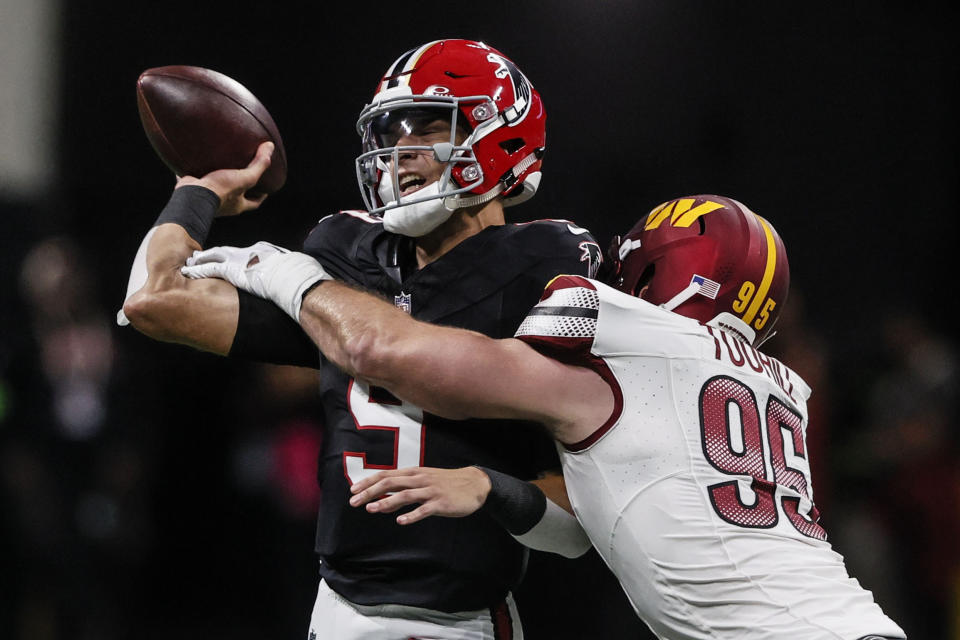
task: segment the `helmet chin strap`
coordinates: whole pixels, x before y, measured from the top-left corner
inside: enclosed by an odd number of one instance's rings
[[[435,182],[413,194],[418,199],[428,196],[436,196],[430,199],[399,205],[384,211],[382,215],[385,229],[391,232],[410,237],[422,237],[436,228],[450,218],[457,206],[451,208],[447,204],[448,200],[456,202],[456,198],[440,196],[440,182]]]
[[[442,179],[435,182],[407,196],[400,198],[400,204],[395,206],[394,194],[390,174],[384,173],[379,190],[381,200],[385,202],[389,208],[383,211],[382,216],[385,230],[409,237],[421,237],[429,233],[448,220],[455,210],[470,207],[485,203],[495,198],[503,190],[500,185],[484,194],[464,197],[464,194],[442,195],[458,189],[451,180],[446,189],[441,190]],[[404,200],[413,200],[405,205]]]
[[[701,285],[696,282],[692,282],[685,288],[668,301],[661,304],[660,306],[668,311],[672,311],[677,307],[688,300],[700,291]]]

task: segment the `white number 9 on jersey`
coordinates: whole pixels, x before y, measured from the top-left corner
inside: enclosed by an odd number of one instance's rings
[[[358,430],[381,430],[393,432],[393,459],[391,464],[371,464],[367,462],[367,453],[363,451],[347,451],[343,452],[344,472],[349,483],[352,484],[381,470],[419,466],[423,465],[423,411],[419,407],[392,397],[386,398],[373,398],[369,385],[360,381],[352,380],[349,386],[347,402],[349,410],[354,420]]]

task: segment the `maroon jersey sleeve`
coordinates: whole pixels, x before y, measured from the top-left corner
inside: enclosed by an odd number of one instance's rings
[[[596,331],[599,308],[599,296],[593,283],[586,278],[574,275],[561,275],[554,278],[546,287],[538,304],[532,308],[518,329],[515,336],[549,357],[571,364],[585,364],[590,357]]]

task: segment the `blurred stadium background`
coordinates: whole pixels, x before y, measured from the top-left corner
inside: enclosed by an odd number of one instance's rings
[[[0,527],[0,638],[11,640],[157,638],[302,638],[314,596],[314,463],[321,427],[312,374],[298,369],[238,364],[152,341],[113,323],[136,247],[168,196],[174,180],[153,153],[139,125],[133,83],[145,68],[170,64],[208,66],[240,80],[270,108],[283,134],[290,162],[289,182],[258,213],[216,224],[210,242],[247,244],[258,238],[296,247],[319,216],[361,204],[351,163],[360,146],[352,125],[380,75],[400,53],[423,42],[448,36],[482,39],[516,60],[543,96],[549,117],[545,177],[538,199],[512,212],[518,219],[573,218],[605,244],[656,204],[679,195],[714,193],[735,197],[775,223],[790,251],[794,288],[770,350],[802,373],[814,388],[809,436],[818,506],[833,542],[852,572],[915,639],[960,638],[960,471],[957,429],[958,356],[952,308],[958,186],[957,9],[938,3],[781,3],[679,1],[380,3],[307,9],[295,3],[0,0]],[[528,579],[518,594],[530,638],[649,637],[628,615],[609,580],[535,554]]]

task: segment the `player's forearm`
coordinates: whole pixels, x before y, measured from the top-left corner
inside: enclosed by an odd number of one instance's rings
[[[395,372],[403,368],[402,356],[397,353],[390,355],[384,353],[384,344],[397,343],[416,321],[394,307],[370,294],[359,291],[337,281],[324,281],[305,294],[299,313],[300,325],[327,358],[349,374],[373,382],[399,383]]]
[[[201,247],[196,237],[204,238],[217,208],[217,200],[204,190],[193,189],[176,193],[149,234],[143,254],[139,253],[132,270],[128,296],[123,305],[123,314],[135,328],[154,339],[183,344],[224,355],[229,351],[236,329],[238,310],[237,292],[233,286],[221,280],[198,281],[185,278],[179,271],[188,256]]]
[[[147,250],[147,267],[148,279],[143,288],[152,293],[161,292],[181,288],[188,279],[180,274],[180,270],[188,257],[201,248],[199,243],[190,236],[182,226],[172,223],[165,223],[156,227]]]
[[[455,419],[470,417],[507,417],[490,413],[489,402],[482,406],[472,401],[476,384],[468,375],[471,353],[476,351],[470,347],[477,339],[490,340],[472,332],[429,325],[416,320],[387,302],[338,282],[327,280],[309,292],[304,298],[299,317],[300,324],[326,357],[351,375],[388,389],[399,397],[437,415]]]
[[[326,357],[353,376],[386,388],[403,400],[410,402],[433,414],[452,419],[477,418],[503,418],[535,421],[550,425],[578,412],[562,409],[567,400],[553,398],[543,390],[565,381],[562,388],[573,387],[566,396],[578,406],[588,392],[580,390],[583,375],[595,375],[585,370],[578,374],[560,363],[541,356],[519,340],[495,340],[476,332],[428,324],[414,319],[387,302],[334,281],[325,281],[310,291],[304,298],[298,317],[300,324]],[[594,393],[595,387],[589,385],[589,393]]]
[[[528,547],[573,558],[583,555],[591,546],[589,538],[572,512],[561,474],[552,474],[546,477],[552,480],[539,479],[529,483],[501,473],[485,469],[491,481],[491,488],[482,509],[493,517],[517,540]],[[557,502],[563,502],[563,509]]]
[[[179,271],[187,257],[199,246],[179,225],[165,223],[156,229],[147,250],[147,280],[144,286],[124,302],[123,311],[133,326],[143,333],[158,340],[183,344],[199,349],[224,355],[228,353],[236,330],[238,304],[236,288],[221,280],[194,281],[183,277]]]

